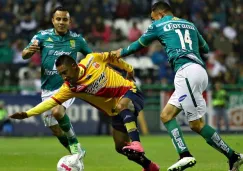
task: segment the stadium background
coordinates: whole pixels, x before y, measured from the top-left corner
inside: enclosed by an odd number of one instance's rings
[[[52,27],[51,22],[51,10],[57,6],[62,5],[69,9],[71,14],[72,19],[71,30],[81,33],[86,40],[93,51],[106,51],[115,50],[126,45],[135,40],[144,32],[151,22],[150,17],[150,12],[151,4],[155,2],[151,0],[65,0],[61,1],[55,0],[0,0],[0,100],[4,101],[8,113],[12,113],[18,111],[23,111],[40,102],[40,58],[39,54],[35,54],[30,60],[22,60],[21,53],[23,49],[38,30],[45,29]],[[241,22],[243,18],[243,4],[241,0],[171,0],[170,3],[176,16],[185,18],[195,23],[201,33],[207,41],[211,49],[208,55],[207,67],[210,78],[210,83],[205,96],[208,102],[209,110],[206,120],[214,125],[216,124],[212,110],[211,95],[213,91],[213,86],[216,81],[222,82],[229,95],[228,109],[231,131],[239,131],[243,130],[243,53],[243,23]],[[130,56],[125,59],[135,67],[137,83],[141,88],[146,96],[145,118],[147,122],[150,133],[160,133],[164,130],[159,118],[160,110],[168,99],[168,95],[173,91],[173,80],[174,74],[167,63],[167,57],[163,49],[158,42],[154,42],[151,46]],[[71,107],[68,112],[76,130],[79,135],[83,135],[96,134],[99,117],[98,112],[87,104],[80,101],[76,100],[76,104]],[[13,125],[13,129],[10,135],[50,135],[49,131],[43,127],[41,118],[31,118],[23,121],[12,121]],[[181,114],[179,120],[184,129],[188,130],[187,123]],[[78,59],[82,59],[81,54]]]
[[[105,51],[114,50],[127,45],[138,38],[146,29],[151,22],[149,14],[151,5],[155,0],[65,0],[61,1],[55,0],[0,0],[0,105],[4,104],[9,114],[18,111],[23,111],[40,102],[40,57],[38,53],[28,61],[21,60],[21,52],[31,38],[38,30],[52,27],[50,20],[50,13],[53,8],[62,4],[70,10],[72,21],[71,29],[80,33],[85,37],[90,47],[95,51]],[[243,147],[242,141],[243,117],[243,36],[242,32],[243,28],[243,0],[169,0],[176,16],[192,20],[208,42],[211,50],[208,56],[207,67],[210,78],[210,82],[205,97],[209,106],[206,121],[216,126],[216,122],[212,109],[212,100],[213,86],[216,81],[220,81],[229,94],[229,101],[227,105],[231,131],[229,135],[224,133],[223,137],[236,151],[241,151]],[[165,54],[158,42],[154,42],[151,46],[125,59],[134,66],[138,83],[146,96],[146,107],[144,113],[148,128],[151,135],[141,137],[147,155],[161,166],[161,170],[166,170],[178,157],[168,135],[162,135],[165,131],[159,119],[160,110],[173,90],[173,79],[174,75],[167,63]],[[0,134],[0,171],[54,171],[58,160],[67,153],[50,133],[48,129],[44,128],[41,118],[32,118],[21,121],[12,121],[13,127],[4,127]],[[96,134],[100,117],[98,111],[81,101],[76,100],[75,104],[69,109],[68,113],[79,136],[79,140],[88,152],[85,161],[85,171],[127,171],[140,170],[141,168],[115,152],[111,136],[89,136]],[[206,144],[201,137],[187,134],[185,138],[188,146],[199,162],[192,170],[201,171],[224,171],[228,167],[225,158]],[[190,131],[182,113],[178,119],[184,130]]]

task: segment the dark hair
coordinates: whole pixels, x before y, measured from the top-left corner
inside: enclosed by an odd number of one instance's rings
[[[55,8],[52,12],[52,17],[54,17],[54,15],[56,12],[57,11],[64,11],[69,13],[68,9],[66,9],[66,8],[62,6],[59,6]]]
[[[168,3],[161,1],[160,1],[156,2],[156,3],[152,5],[152,11],[160,10],[171,11],[172,11],[171,7]]]
[[[55,63],[56,67],[60,66],[64,64],[65,65],[69,65],[76,64],[76,62],[71,56],[67,55],[62,55],[58,57]]]

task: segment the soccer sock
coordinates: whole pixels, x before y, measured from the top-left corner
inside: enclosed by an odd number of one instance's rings
[[[68,116],[66,113],[63,118],[59,119],[58,122],[60,127],[64,132],[67,137],[69,144],[70,145],[78,143],[78,141],[75,134],[72,126]]]
[[[228,158],[230,159],[232,156],[234,154],[232,149],[226,144],[215,130],[216,129],[214,129],[210,126],[209,125],[205,125],[202,129],[199,134],[205,139],[208,144],[222,153]]]
[[[139,134],[136,124],[135,119],[136,121],[136,117],[133,114],[129,109],[124,109],[126,110],[121,111],[119,114],[122,118],[128,133],[130,138],[131,138],[132,141],[138,141],[140,142]]]
[[[189,151],[185,143],[182,132],[178,124],[177,123],[176,119],[173,119],[169,121],[165,123],[164,122],[165,127],[166,127],[169,134],[172,139],[172,141],[177,151],[181,158],[186,157],[192,156],[189,152]]]
[[[61,135],[63,136],[59,136],[57,137],[60,143],[70,152],[70,150],[68,140],[66,135]]]
[[[144,168],[146,169],[150,167],[149,166],[151,162],[151,160],[150,160],[144,156],[139,156],[141,157],[137,158],[128,157],[128,159],[133,161],[140,165]]]
[[[143,155],[138,157],[136,157],[128,156],[124,153],[122,149],[118,150],[118,153],[122,154],[126,156],[127,156],[127,158],[132,161],[140,165],[144,168],[147,169],[149,166],[151,162],[150,160]]]

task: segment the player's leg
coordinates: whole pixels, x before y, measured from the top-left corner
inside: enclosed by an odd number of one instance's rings
[[[128,91],[118,103],[116,107],[116,111],[118,112],[120,117],[121,117],[126,128],[129,136],[132,142],[127,146],[126,146],[122,149],[128,152],[131,150],[139,153],[144,153],[144,150],[140,142],[139,132],[137,126],[137,120],[138,112],[142,110],[144,104],[143,103],[143,95],[139,92],[133,93],[135,92],[129,91]]]
[[[206,71],[201,67],[197,65],[192,65],[187,68],[186,67],[184,72],[186,76],[185,82],[187,87],[188,92],[186,93],[186,91],[183,93],[187,94],[189,98],[185,98],[182,102],[181,100],[181,105],[185,112],[189,122],[191,129],[199,134],[205,139],[208,144],[224,154],[229,160],[230,168],[230,170],[234,169],[238,170],[238,168],[243,162],[243,155],[238,154],[233,151],[222,139],[216,131],[215,129],[208,125],[204,123],[203,119],[201,118],[205,115],[206,111],[206,103],[202,95],[202,93],[206,88],[208,83],[208,79]],[[198,76],[200,73],[200,79]]]
[[[123,119],[118,116],[114,116],[116,117],[112,117],[112,133],[116,151],[121,154],[128,157],[128,159],[140,165],[144,168],[144,171],[148,170],[146,171],[157,171],[159,170],[159,166],[156,164],[150,161],[145,155],[137,156],[137,157],[133,155],[132,156],[127,153],[124,152],[123,147],[127,145],[128,142],[130,142],[130,139],[127,133],[127,131],[123,124]]]
[[[179,154],[180,158],[177,162],[168,168],[168,171],[177,171],[186,169],[186,168],[194,166],[196,163],[196,159],[191,155],[183,137],[183,134],[180,127],[177,122],[175,118],[179,113],[182,110],[171,104],[167,103],[167,104],[161,113],[161,119],[165,126],[172,140],[173,144],[176,149],[177,153]],[[173,94],[169,102],[171,103],[172,102],[174,97],[173,98]]]
[[[167,129],[180,156],[180,159],[174,164],[170,167],[167,169],[170,171],[185,170],[186,168],[194,166],[196,162],[195,158],[191,155],[188,149],[185,144],[182,133],[175,119],[174,119],[177,114],[183,109],[187,117],[191,118],[195,115],[197,115],[197,109],[194,105],[194,100],[191,96],[191,93],[188,88],[188,72],[191,72],[198,79],[202,78],[197,76],[201,74],[196,74],[192,69],[191,71],[191,66],[202,67],[196,64],[187,64],[177,71],[174,82],[175,88],[175,90],[170,99],[164,110],[163,110],[161,115],[161,119]],[[192,80],[195,81],[194,77]],[[193,82],[196,86],[196,81],[195,83]]]
[[[67,108],[73,103],[74,99],[69,99],[71,100],[67,101],[61,105],[59,105],[53,108],[52,110],[52,114],[57,121],[60,127],[66,136],[68,140],[69,147],[72,154],[80,154],[80,157],[82,157],[85,155],[85,151],[81,149],[81,147],[76,136],[73,128],[69,118],[67,114],[65,114]]]
[[[70,152],[71,152],[69,146],[68,140],[67,137],[59,126],[58,124],[50,126],[49,125],[50,131],[51,129],[53,135],[57,137],[60,143]]]
[[[53,116],[51,111],[48,111],[42,114],[43,118],[44,125],[47,127],[49,127],[53,135],[57,137],[60,143],[70,152],[69,143],[67,137],[62,130],[58,124],[57,120]],[[42,90],[42,101],[43,101],[51,97],[57,90],[55,91]]]

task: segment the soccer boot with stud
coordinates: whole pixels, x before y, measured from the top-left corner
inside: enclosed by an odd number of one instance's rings
[[[127,157],[128,156],[134,158],[139,157],[143,155],[144,155],[144,150],[140,142],[138,141],[134,141],[130,143],[129,142],[127,146],[123,147],[123,151]]]
[[[86,152],[83,148],[82,150],[80,143],[75,143],[69,146],[70,148],[71,154],[73,155],[77,155],[77,157],[80,161],[81,160],[85,157]]]
[[[241,154],[234,152],[234,153],[231,159],[228,161],[229,165],[229,171],[239,171],[240,166],[243,164],[243,154]]]
[[[193,157],[184,157],[180,159],[174,164],[167,169],[167,171],[182,171],[190,167],[193,167],[196,163],[196,159]]]

